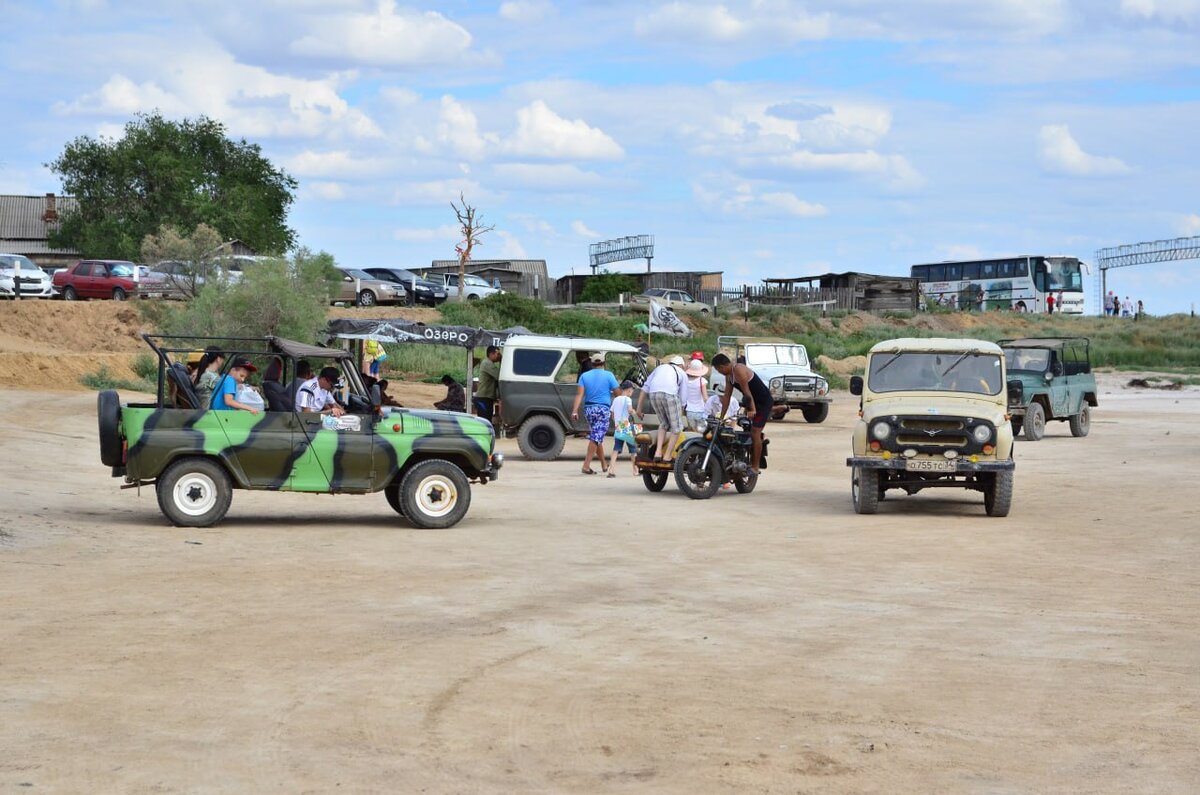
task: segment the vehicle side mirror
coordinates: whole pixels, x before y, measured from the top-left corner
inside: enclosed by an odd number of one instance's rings
[[[864,382],[862,376],[855,375],[850,378],[849,385],[849,390],[852,395],[861,396],[863,393]]]
[[[1007,382],[1007,391],[1008,403],[1011,405],[1019,405],[1023,403],[1023,382],[1018,379],[1014,379]]]
[[[382,399],[380,387],[376,383],[370,387],[370,394],[371,404],[373,408],[378,409],[382,404]]]
[[[353,282],[354,280],[353,278],[347,275],[348,276],[344,276],[343,281],[346,282]]]

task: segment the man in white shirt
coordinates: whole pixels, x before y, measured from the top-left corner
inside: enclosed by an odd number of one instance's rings
[[[687,402],[687,377],[684,370],[684,359],[676,354],[654,369],[646,379],[638,399],[637,413],[642,416],[645,399],[649,396],[651,405],[659,419],[655,457],[655,462],[674,461],[676,444],[685,424],[682,406]],[[670,444],[665,444],[669,438]]]
[[[333,367],[325,367],[320,371],[319,375],[304,382],[298,390],[295,399],[295,407],[298,412],[330,413],[334,416],[341,416],[345,412],[332,396],[331,391],[339,378],[339,371]]]

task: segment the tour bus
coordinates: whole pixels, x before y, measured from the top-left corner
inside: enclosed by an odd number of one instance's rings
[[[1008,309],[1025,312],[1047,312],[1047,295],[1054,294],[1056,312],[1081,315],[1085,309],[1082,276],[1083,265],[1078,258],[1067,256],[1020,256],[984,260],[950,261],[912,266],[911,276],[919,281],[923,300],[927,306],[939,305],[954,309],[977,310]],[[978,296],[982,290],[983,298],[981,303]]]

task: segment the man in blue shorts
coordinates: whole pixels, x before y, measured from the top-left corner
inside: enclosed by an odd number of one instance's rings
[[[589,443],[582,469],[583,474],[595,474],[590,465],[594,456],[598,456],[602,468],[606,473],[608,468],[603,445],[609,427],[610,411],[613,396],[619,391],[619,384],[613,375],[605,368],[605,354],[601,352],[591,354],[590,369],[579,375],[577,392],[572,411],[572,420],[578,420],[580,404],[584,403],[584,411],[589,427],[588,437]]]

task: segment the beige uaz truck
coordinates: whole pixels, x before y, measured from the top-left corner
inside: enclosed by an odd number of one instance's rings
[[[928,488],[959,488],[983,492],[987,515],[1006,516],[1010,510],[1013,488],[1013,431],[1007,410],[1009,401],[1004,352],[994,343],[972,339],[906,338],[878,342],[869,352],[865,375],[851,378],[850,391],[861,399],[860,418],[853,431],[852,456],[846,460],[852,471],[852,499],[856,513],[873,514],[888,490],[899,489],[911,495]]]

